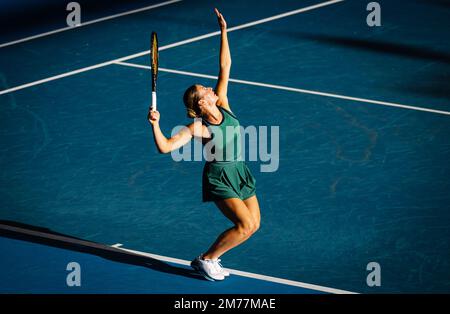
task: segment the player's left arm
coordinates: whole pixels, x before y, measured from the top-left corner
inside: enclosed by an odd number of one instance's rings
[[[215,8],[215,13],[216,13],[221,31],[220,59],[219,61],[220,69],[217,84],[215,88],[215,91],[219,98],[217,105],[221,106],[229,110],[230,109],[227,96],[228,84],[231,66],[231,56],[228,42],[227,33],[227,25],[225,20],[221,13]]]

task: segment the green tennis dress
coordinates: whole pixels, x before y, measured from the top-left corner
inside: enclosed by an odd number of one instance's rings
[[[204,166],[202,183],[203,202],[213,201],[230,198],[237,198],[244,200],[256,194],[256,181],[242,158],[242,154],[240,125],[238,120],[233,113],[222,107],[217,106],[222,113],[223,117],[221,124],[212,124],[202,119],[202,123],[207,126],[211,134],[211,139],[204,144],[207,155],[207,161]]]

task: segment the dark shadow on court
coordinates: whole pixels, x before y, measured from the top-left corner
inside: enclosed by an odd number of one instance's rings
[[[450,7],[450,0],[420,0],[420,2],[428,4],[430,4],[442,7],[442,8],[449,9]]]
[[[67,27],[66,18],[70,11],[66,10],[67,4],[72,1],[58,0],[41,0],[39,1],[0,1],[0,43],[6,42],[50,31],[61,28]],[[116,0],[100,1],[78,0],[81,10],[81,22],[85,22],[96,19],[137,9],[153,5],[163,1],[153,0],[136,0],[130,1]]]
[[[411,77],[404,81],[402,85],[395,87],[396,90],[401,90],[413,94],[418,95],[422,95],[449,100],[450,100],[450,67],[444,69],[441,68],[441,72],[435,72],[424,73],[419,77]],[[392,87],[387,87],[390,89],[395,89]],[[446,106],[446,109],[450,108],[449,106]]]
[[[312,34],[286,30],[286,31],[269,30],[270,32],[298,40],[309,40],[315,42],[323,43],[334,47],[339,46],[384,54],[396,55],[408,58],[420,59],[422,60],[442,63],[439,67],[439,72],[432,68],[423,71],[416,77],[411,77],[405,78],[401,86],[387,86],[388,89],[400,90],[417,95],[423,95],[430,97],[446,99],[450,99],[450,54],[445,52],[441,52],[421,47],[398,43],[393,43],[376,40],[372,40],[320,34]],[[386,88],[386,86],[380,86],[380,88]]]
[[[355,38],[320,34],[312,34],[288,31],[271,31],[271,32],[297,39],[304,40],[309,40],[334,46],[348,47],[354,49],[393,55],[396,55],[404,57],[438,62],[450,64],[450,53],[437,51],[422,47],[399,43],[395,43],[377,40],[371,40],[359,38]]]
[[[0,236],[31,242],[73,251],[95,255],[115,262],[150,268],[154,270],[171,274],[183,276],[200,280],[207,280],[194,271],[189,269],[174,266],[156,259],[129,252],[116,248],[70,236],[55,232],[49,229],[7,220],[0,220]]]

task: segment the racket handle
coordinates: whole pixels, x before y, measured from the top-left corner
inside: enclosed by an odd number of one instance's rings
[[[157,101],[156,92],[153,91],[152,94],[152,102],[151,109],[152,111],[156,111],[157,107]]]

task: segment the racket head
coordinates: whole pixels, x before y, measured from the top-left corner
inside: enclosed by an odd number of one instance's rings
[[[157,34],[156,32],[152,32],[151,37],[151,66],[152,86],[152,91],[155,92],[156,90],[156,83],[157,79],[159,62],[158,41]]]

